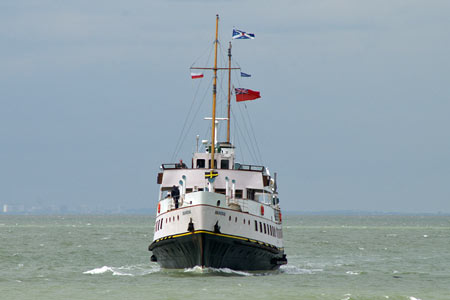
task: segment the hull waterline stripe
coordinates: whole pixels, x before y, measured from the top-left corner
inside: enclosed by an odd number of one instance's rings
[[[181,237],[189,235],[199,234],[203,233],[218,236],[224,237],[241,240],[251,242],[256,244],[263,245],[283,251],[285,249],[283,248],[279,248],[273,245],[247,238],[236,236],[224,234],[211,232],[212,231],[200,230],[196,230],[198,231],[190,232],[186,232],[186,233],[169,236],[164,237],[156,240],[151,244],[156,243],[157,243],[163,240],[164,240]]]

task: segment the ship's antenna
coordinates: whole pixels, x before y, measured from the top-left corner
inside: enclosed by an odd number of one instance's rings
[[[212,129],[211,150],[211,164],[210,169],[214,169],[215,165],[214,166],[215,150],[215,130],[216,114],[215,116],[216,110],[216,104],[217,82],[217,58],[218,36],[218,28],[219,16],[217,13],[216,18],[216,25],[215,42],[214,48],[215,46],[214,68],[213,85],[213,96],[212,117]]]
[[[231,51],[232,45],[230,41],[229,43],[228,56],[229,60],[229,64],[228,69],[229,73],[228,80],[228,112],[227,131],[227,143],[230,143],[230,114],[231,96],[231,56],[232,58]]]
[[[196,138],[196,153],[198,153],[199,149],[199,135],[197,135]]]

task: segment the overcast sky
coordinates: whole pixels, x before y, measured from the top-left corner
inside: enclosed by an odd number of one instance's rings
[[[247,104],[263,161],[273,171],[278,172],[282,208],[286,211],[356,210],[414,212],[450,212],[450,5],[449,1],[388,0],[372,1],[351,0],[235,1],[137,1],[91,1],[7,0],[0,3],[0,203],[32,205],[85,205],[128,208],[155,207],[158,194],[156,176],[160,164],[171,160],[198,84],[189,78],[189,66],[210,49],[214,38],[215,14],[220,13],[220,36],[222,45],[226,49],[233,27],[255,33],[256,40],[233,42],[233,56],[245,72],[253,74],[251,79],[240,79],[241,86],[261,91],[262,98]],[[200,119],[211,114],[209,103],[200,111],[177,157],[189,161],[197,133],[205,140],[208,123]],[[249,163],[257,163],[242,151],[239,157]],[[232,108],[237,114],[244,106]]]

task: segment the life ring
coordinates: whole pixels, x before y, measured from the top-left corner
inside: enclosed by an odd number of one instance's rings
[[[262,204],[260,210],[262,217],[264,214],[264,207]]]
[[[279,215],[279,219],[281,223],[282,220],[282,215],[280,210]]]
[[[157,210],[159,215],[160,211],[161,206],[159,202],[158,205],[158,209]]]

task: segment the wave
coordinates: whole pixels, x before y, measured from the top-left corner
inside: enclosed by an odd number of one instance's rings
[[[279,270],[269,271],[240,271],[227,268],[204,268],[197,266],[190,268],[169,270],[171,269],[161,269],[158,265],[136,265],[115,267],[109,266],[104,266],[85,271],[83,274],[92,275],[112,274],[114,276],[142,276],[159,272],[168,273],[173,275],[178,274],[192,275],[221,276],[263,276],[280,274],[295,275],[305,275],[318,273],[323,271],[323,269],[307,269],[292,265],[287,265],[281,266]]]
[[[297,266],[288,264],[280,267],[280,272],[285,274],[292,275],[299,275],[310,274],[314,274],[318,272],[322,272],[324,270],[319,268],[313,269],[307,269],[301,268]]]
[[[105,266],[97,268],[83,272],[83,274],[96,275],[108,273],[112,273],[112,275],[117,276],[142,276],[160,271],[159,265],[158,267],[154,267],[149,269],[147,265],[143,267],[139,265],[134,265],[136,266],[129,266],[113,267]]]
[[[232,275],[245,276],[253,276],[254,274],[243,271],[231,270],[233,269],[225,268],[203,268],[199,266],[196,266],[192,268],[186,268],[184,269],[184,273],[198,274],[221,275],[229,275],[234,276]]]
[[[360,272],[352,271],[347,271],[346,274],[351,275],[360,275]]]
[[[234,270],[227,268],[203,268],[199,266],[196,266],[192,268],[188,268],[184,269],[184,273],[197,274],[203,274],[225,276],[262,276],[282,274],[293,275],[313,274],[324,271],[321,269],[306,269],[302,268],[292,265],[282,265],[279,270],[265,271],[240,271]]]

